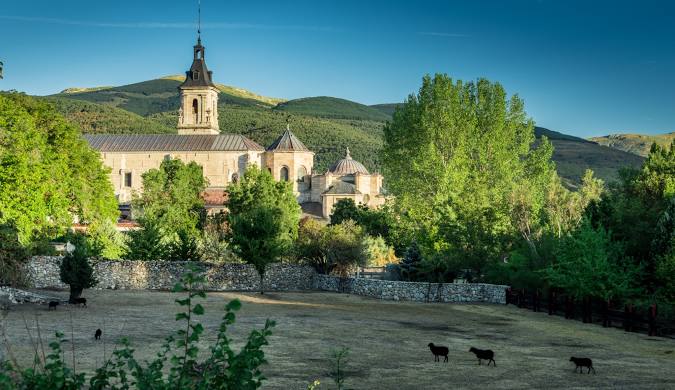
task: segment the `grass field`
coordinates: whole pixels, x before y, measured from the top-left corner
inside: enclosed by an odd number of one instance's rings
[[[272,293],[262,296],[252,293],[210,293],[205,305],[207,312],[202,321],[206,328],[204,348],[215,333],[225,302],[238,297],[244,304],[231,334],[238,349],[250,330],[262,326],[266,318],[277,320],[277,326],[265,351],[270,363],[263,368],[269,379],[264,389],[305,389],[307,384],[316,379],[322,382],[321,389],[335,388],[326,376],[330,368],[328,353],[333,348],[344,346],[351,350],[347,371],[347,388],[363,389],[538,388],[588,388],[671,389],[675,387],[675,341],[634,334],[530,312],[512,306],[429,304],[389,302],[355,296],[317,293]],[[26,364],[30,363],[32,354],[24,317],[35,335],[34,321],[37,315],[43,336],[62,329],[70,339],[72,319],[78,370],[90,370],[113,350],[113,341],[124,334],[129,337],[140,358],[151,358],[165,336],[175,328],[175,295],[170,293],[133,291],[86,291],[90,308],[61,307],[55,312],[48,312],[46,306],[22,305],[8,313],[5,325],[15,355]],[[479,366],[468,350],[471,346],[494,349],[498,367]],[[597,375],[575,374],[569,356],[592,357]],[[429,341],[450,347],[449,363],[435,363],[427,347]],[[96,328],[104,328],[105,343],[93,341]],[[69,363],[71,345],[65,345],[66,358]]]

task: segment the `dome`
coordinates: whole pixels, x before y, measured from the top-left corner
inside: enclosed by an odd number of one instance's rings
[[[366,169],[364,165],[357,161],[352,159],[348,147],[347,149],[345,158],[338,161],[330,167],[329,171],[334,174],[339,175],[345,175],[358,173],[365,174],[369,174],[368,170]]]

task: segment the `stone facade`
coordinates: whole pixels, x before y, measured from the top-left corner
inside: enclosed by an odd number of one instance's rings
[[[186,269],[187,262],[151,261],[147,262],[135,261],[93,261],[94,274],[99,283],[93,288],[100,289],[132,289],[171,290],[182,274]],[[259,291],[259,276],[253,266],[246,264],[229,264],[215,265],[204,263],[196,263],[205,272],[206,280],[206,289],[213,291]],[[312,267],[283,264],[271,264],[268,269],[265,276],[264,284],[265,290],[292,291],[312,290],[315,271]],[[33,258],[26,267],[27,279],[30,287],[37,288],[55,288],[64,289],[68,287],[59,280],[59,268],[62,258],[58,257],[39,256]]]
[[[241,177],[249,164],[258,164],[262,159],[263,152],[257,151],[221,151],[217,152],[201,151],[190,152],[177,150],[172,151],[122,152],[101,152],[102,163],[111,169],[109,176],[119,203],[130,203],[133,192],[142,192],[142,174],[151,169],[158,169],[163,161],[167,159],[179,159],[185,162],[193,161],[202,166],[205,177],[212,188],[222,188],[230,184],[236,176]]]
[[[324,275],[316,275],[314,287],[319,290],[348,293],[386,300],[403,301],[458,303],[483,303],[506,304],[506,289],[509,286],[475,283],[443,283],[445,284],[418,282],[386,281],[382,280],[361,278],[342,278]]]

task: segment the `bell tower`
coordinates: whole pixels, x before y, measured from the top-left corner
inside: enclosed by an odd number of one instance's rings
[[[190,68],[186,73],[186,80],[178,87],[180,94],[180,104],[178,124],[177,126],[178,134],[220,134],[218,119],[218,89],[212,81],[212,72],[208,70],[205,61],[205,48],[201,43],[200,30],[198,30],[198,38],[197,43],[194,47],[194,55],[192,64]]]

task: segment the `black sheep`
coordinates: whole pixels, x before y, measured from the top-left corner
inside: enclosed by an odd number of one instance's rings
[[[95,340],[100,340],[102,333],[101,329],[97,329],[95,332]]]
[[[434,356],[434,361],[440,361],[440,356],[444,356],[444,362],[448,362],[448,356],[449,350],[447,347],[443,346],[437,346],[432,343],[429,343],[428,346]]]
[[[70,302],[71,304],[80,305],[87,307],[87,299],[82,297],[77,297],[79,298],[74,298],[70,300]]]
[[[57,301],[50,301],[48,304],[48,310],[54,309],[55,311],[56,309],[56,308],[60,303]]]
[[[588,369],[587,373],[590,374],[591,369],[595,375],[595,370],[593,366],[592,360],[589,358],[581,358],[571,357],[569,361],[574,362],[576,366],[574,370],[576,374],[578,368],[580,373],[583,373],[583,367],[587,367]]]
[[[479,361],[479,365],[483,364],[482,363],[482,360],[488,360],[488,367],[490,364],[490,362],[492,362],[496,368],[496,363],[494,359],[494,352],[491,350],[482,350],[472,347],[471,347],[469,351],[475,354]]]

